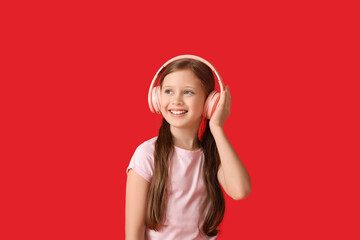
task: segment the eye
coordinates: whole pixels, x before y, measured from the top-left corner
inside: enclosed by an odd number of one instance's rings
[[[172,92],[172,90],[168,89],[167,89],[163,91],[167,94],[171,94]]]
[[[187,89],[184,93],[188,95],[193,94],[194,94],[192,91],[188,90]]]

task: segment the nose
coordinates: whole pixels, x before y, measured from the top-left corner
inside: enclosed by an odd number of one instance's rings
[[[172,104],[176,105],[180,105],[183,104],[182,94],[180,93],[176,93],[178,94],[174,94],[172,98]]]

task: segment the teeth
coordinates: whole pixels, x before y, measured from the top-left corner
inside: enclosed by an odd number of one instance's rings
[[[171,113],[176,114],[182,114],[188,111],[170,111]]]

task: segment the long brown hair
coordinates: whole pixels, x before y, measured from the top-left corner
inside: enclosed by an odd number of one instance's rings
[[[169,157],[173,150],[173,141],[169,123],[163,118],[162,124],[160,128],[157,140],[155,144],[154,161],[154,171],[148,194],[148,201],[146,219],[146,224],[148,228],[159,231],[164,225],[168,194],[166,185],[168,180],[169,161]],[[204,217],[201,231],[208,236],[214,236],[218,234],[218,226],[221,222],[224,216],[225,208],[225,202],[222,190],[217,178],[217,174],[220,163],[220,159],[214,138],[209,127],[209,120],[206,120],[206,127],[201,140],[200,145],[203,151],[205,159],[203,167],[203,178],[207,192],[206,200],[200,209]],[[161,74],[160,81],[160,87],[166,75],[179,70],[188,69],[192,71],[201,81],[202,86],[207,96],[214,90],[215,86],[214,76],[212,70],[206,65],[199,61],[191,59],[182,59],[173,62],[166,67]],[[207,209],[206,214],[204,211]]]

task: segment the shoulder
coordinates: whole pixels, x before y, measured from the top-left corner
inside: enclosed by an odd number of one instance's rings
[[[154,164],[154,155],[155,145],[157,138],[158,137],[154,137],[140,144],[136,149],[130,161],[129,165],[127,169],[127,173],[131,168],[146,180],[150,182],[153,174]]]
[[[153,154],[155,150],[155,145],[157,138],[157,136],[143,142],[136,148],[135,153],[143,154],[147,155],[149,154],[153,155]]]

